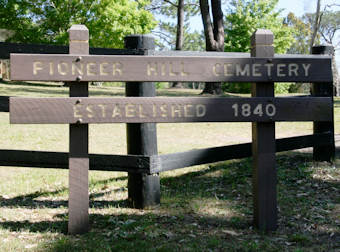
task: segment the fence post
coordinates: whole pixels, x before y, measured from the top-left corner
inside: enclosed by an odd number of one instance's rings
[[[132,207],[141,209],[160,204],[160,179],[158,174],[144,174],[128,173],[128,197]],[[127,153],[135,155],[144,155],[149,156],[158,154],[157,147],[157,142],[156,123],[128,123],[126,127],[127,131]],[[155,46],[153,37],[148,35],[133,35],[125,37],[125,49],[135,49],[144,50],[144,54],[148,54],[148,50],[153,50]],[[145,82],[126,82],[126,96],[137,96],[152,97],[156,95],[155,83]]]
[[[277,230],[277,210],[276,187],[277,184],[275,158],[276,147],[275,142],[275,122],[252,122],[252,145],[253,167],[253,185],[254,225],[261,230],[266,231]],[[270,58],[274,57],[273,34],[270,30],[265,30],[259,29],[251,36],[251,57],[269,57],[267,64],[273,64]],[[274,83],[254,83],[252,86],[252,97],[274,97]]]
[[[73,234],[78,234],[87,232],[89,229],[89,215],[88,211],[89,207],[88,182],[89,161],[88,154],[88,124],[81,124],[80,120],[78,124],[70,124],[69,131],[69,210],[68,233]],[[85,25],[73,25],[69,30],[69,37],[70,41],[69,46],[69,54],[82,55],[89,54],[89,32]],[[79,82],[82,77],[77,77],[78,82],[69,82],[70,90],[70,97],[88,97],[88,82]],[[76,60],[81,62],[81,56]],[[78,103],[82,102],[79,98]]]
[[[332,118],[332,121],[326,122],[321,122],[313,121],[313,134],[321,133],[325,133],[327,132],[331,133],[331,142],[325,145],[320,145],[313,147],[313,161],[326,161],[330,162],[334,159],[335,153],[334,127],[334,118]],[[316,97],[331,97],[333,105],[333,84],[331,81],[330,83],[312,83],[311,94]],[[312,49],[312,54],[325,55],[333,55],[334,51],[333,46],[314,46]],[[333,116],[333,106],[331,108]]]

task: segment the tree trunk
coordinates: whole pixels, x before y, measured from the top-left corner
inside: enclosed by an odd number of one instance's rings
[[[334,93],[335,96],[339,97],[340,95],[340,87],[339,76],[336,63],[335,54],[335,50],[332,55],[332,65],[333,79]]]
[[[184,27],[184,0],[178,0],[177,11],[177,23],[176,42],[176,46],[175,50],[182,50],[183,45]],[[171,86],[173,88],[183,88],[183,83],[181,82],[173,82]]]
[[[206,42],[206,51],[217,51],[224,52],[224,36],[223,17],[223,13],[221,7],[221,0],[211,0],[211,4],[212,12],[213,24],[211,21],[210,10],[208,0],[200,0],[200,7],[205,36]],[[222,94],[222,83],[218,82],[210,82],[206,83],[202,93],[203,94],[207,93],[216,95],[217,94]]]
[[[322,13],[320,11],[321,4],[321,0],[317,0],[317,6],[315,16],[313,31],[310,44],[310,54],[312,54],[312,49],[314,45],[317,34],[319,30],[322,16]]]

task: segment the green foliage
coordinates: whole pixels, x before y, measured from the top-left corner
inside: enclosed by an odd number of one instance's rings
[[[222,86],[223,90],[223,91],[233,93],[249,93],[251,89],[251,83],[226,83]],[[291,86],[295,83],[275,83],[274,88],[275,94],[285,94],[290,92],[291,88]]]
[[[279,0],[258,0],[254,1],[246,0],[234,0],[231,4],[231,8],[227,11],[225,19],[225,51],[234,52],[250,52],[250,39],[252,34],[258,29],[268,29],[272,31],[274,35],[274,45],[276,53],[285,53],[290,46],[294,41],[294,30],[290,27],[283,23],[283,19],[279,17],[280,11],[274,10]],[[249,93],[250,91],[251,84],[239,83],[223,84],[223,91],[243,93]],[[288,91],[287,85],[283,86],[280,84],[275,86],[276,91],[280,93]]]
[[[232,3],[232,7],[227,11],[225,25],[225,51],[240,52],[250,52],[250,36],[258,29],[268,29],[272,31],[275,37],[274,41],[275,53],[285,53],[292,43],[294,41],[292,28],[283,23],[283,19],[279,17],[280,11],[275,11],[275,7],[279,0],[258,0],[254,1],[246,0],[234,0]]]
[[[148,4],[147,0],[136,1],[128,0],[103,0],[99,1],[85,0],[62,0],[58,1],[44,0],[36,0],[32,1],[24,0],[13,0],[9,1],[0,1],[0,28],[8,29],[14,31],[14,35],[7,40],[13,42],[35,43],[64,44],[68,44],[68,36],[67,31],[72,24],[84,24],[90,29],[90,45],[98,47],[115,47],[119,48],[123,47],[123,39],[125,35],[134,34],[141,34],[148,33],[156,24],[151,13],[143,9]]]
[[[285,22],[288,26],[293,28],[295,41],[291,44],[291,46],[288,51],[288,53],[297,54],[309,54],[310,50],[310,44],[312,33],[312,26],[313,25],[308,22],[307,22],[306,18],[302,18],[296,17],[293,13],[289,13],[285,20]],[[317,39],[318,41],[318,36]]]

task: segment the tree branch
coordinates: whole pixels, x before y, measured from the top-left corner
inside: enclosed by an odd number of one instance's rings
[[[168,0],[164,0],[162,1],[166,2],[175,7],[178,8],[178,5],[174,4],[174,3]]]

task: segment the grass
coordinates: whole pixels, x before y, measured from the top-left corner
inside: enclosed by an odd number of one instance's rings
[[[279,225],[278,230],[265,235],[252,227],[251,159],[232,160],[214,164],[198,166],[167,172],[161,174],[161,205],[155,209],[139,210],[129,208],[127,200],[127,173],[90,171],[90,213],[91,231],[83,235],[70,236],[66,234],[67,224],[68,172],[64,170],[50,169],[37,169],[14,167],[0,167],[0,251],[260,251],[340,251],[340,169],[339,155],[332,165],[325,163],[314,163],[309,152],[296,151],[277,154]],[[195,123],[189,124],[157,124],[159,153],[167,153],[205,147],[224,145],[251,141],[250,123]],[[0,113],[0,149],[15,149],[61,151],[68,151],[68,130],[66,125],[8,125],[8,113]],[[121,124],[105,124],[103,125],[90,125],[90,153],[126,153],[125,126]],[[59,84],[26,83],[0,84],[1,95],[14,96],[67,96],[67,89]],[[277,137],[291,136],[312,133],[312,123],[277,123]],[[123,89],[119,87],[107,87],[91,87],[90,92],[93,96],[123,95]],[[186,96],[195,96],[199,92],[195,90],[160,90],[158,95]],[[340,119],[340,100],[335,100],[335,117]],[[340,124],[336,119],[335,132],[340,133]]]

